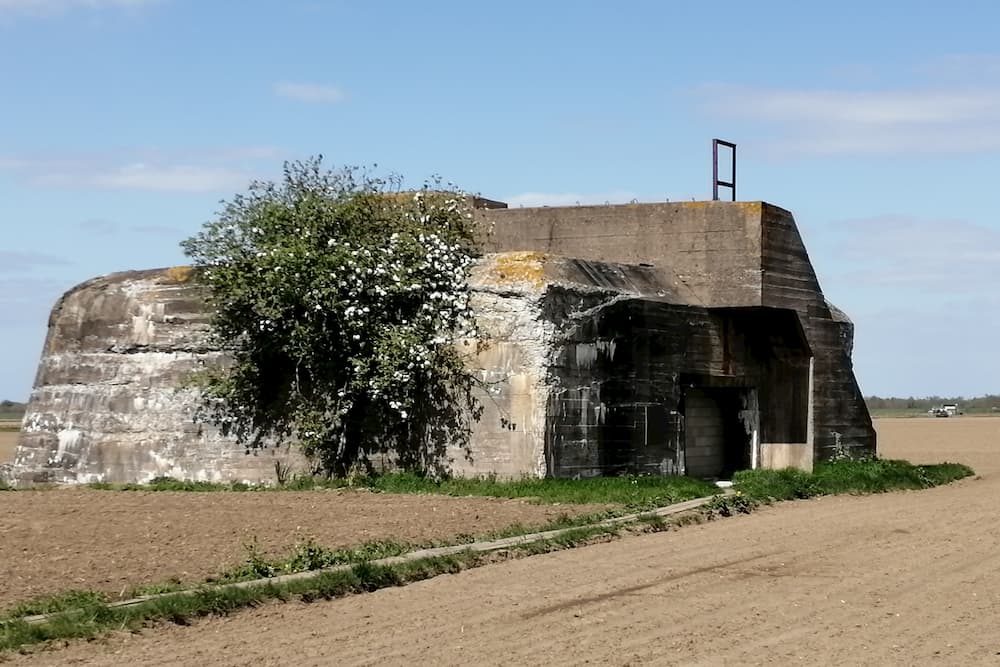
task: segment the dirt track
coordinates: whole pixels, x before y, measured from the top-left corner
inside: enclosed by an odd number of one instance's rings
[[[974,466],[982,477],[927,491],[863,497],[840,497],[781,504],[746,517],[490,566],[405,587],[314,605],[276,605],[187,627],[172,626],[20,659],[30,664],[307,664],[626,664],[997,664],[1000,660],[1000,523],[1000,419],[887,420],[878,424],[884,455],[923,461],[958,460]]]

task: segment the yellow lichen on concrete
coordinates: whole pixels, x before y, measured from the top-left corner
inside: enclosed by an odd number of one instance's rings
[[[164,271],[163,276],[168,282],[177,283],[184,283],[191,279],[195,270],[189,266],[176,266],[167,269]]]
[[[710,207],[722,205],[725,206],[734,206],[751,213],[757,213],[761,211],[763,204],[761,201],[740,201],[736,202],[726,201],[700,200],[693,201],[669,202],[682,208],[691,209],[706,209]]]
[[[544,253],[530,251],[507,252],[498,255],[490,269],[490,273],[499,283],[526,282],[540,289],[545,283],[545,262],[548,256]]]

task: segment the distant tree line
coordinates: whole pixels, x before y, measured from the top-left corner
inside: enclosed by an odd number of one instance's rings
[[[0,419],[4,419],[8,420],[13,419],[22,419],[26,409],[26,404],[15,402],[8,400],[0,401]]]
[[[967,398],[963,397],[943,397],[939,396],[921,397],[889,397],[869,396],[864,399],[870,411],[875,412],[900,411],[926,411],[944,404],[958,404],[961,410],[968,413],[1000,411],[1000,395],[994,394],[989,394],[984,396]]]

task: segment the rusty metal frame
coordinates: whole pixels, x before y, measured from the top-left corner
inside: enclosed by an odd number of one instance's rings
[[[731,188],[732,201],[736,202],[736,144],[718,139],[713,139],[712,146],[713,180],[713,201],[719,201],[719,186]],[[732,159],[732,164],[731,177],[730,181],[724,181],[719,179],[719,147],[722,146],[731,149]]]

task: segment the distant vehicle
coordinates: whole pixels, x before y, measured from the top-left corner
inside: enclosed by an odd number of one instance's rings
[[[957,404],[943,404],[942,406],[933,408],[928,411],[928,413],[935,417],[944,418],[950,417],[963,414],[963,413]]]

